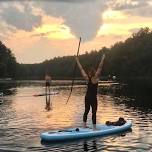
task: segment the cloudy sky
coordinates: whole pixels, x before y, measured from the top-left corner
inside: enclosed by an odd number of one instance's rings
[[[133,33],[138,31],[141,27],[147,27],[152,28],[152,0],[5,0],[0,0],[0,39],[7,47],[11,48],[19,63],[37,63],[55,57],[67,55],[72,55],[76,53],[79,37],[81,36],[83,41],[82,42],[80,53],[84,53],[84,52],[102,48],[104,46],[110,47],[113,44],[118,41],[123,41],[127,38]]]

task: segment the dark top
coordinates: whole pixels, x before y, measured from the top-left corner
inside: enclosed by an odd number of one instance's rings
[[[90,77],[87,85],[87,88],[86,97],[91,98],[96,98],[97,94],[98,83],[94,84],[92,82]]]

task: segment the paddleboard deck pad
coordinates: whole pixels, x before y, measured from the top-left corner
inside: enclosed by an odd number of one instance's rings
[[[98,124],[97,126],[97,130],[93,130],[92,128],[73,128],[65,130],[48,131],[48,132],[41,133],[40,137],[42,141],[50,141],[48,142],[62,141],[75,140],[79,139],[95,137],[102,136],[110,135],[120,133],[126,131],[131,128],[132,124],[132,122],[131,121],[127,121],[124,125],[120,126],[108,126],[104,124]]]

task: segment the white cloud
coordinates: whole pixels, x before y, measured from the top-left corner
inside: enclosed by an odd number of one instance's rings
[[[152,9],[151,0],[110,0],[108,3],[108,5],[111,9],[124,11],[128,13],[129,14],[137,16],[152,17]]]
[[[120,40],[123,40],[129,36],[132,32],[136,32],[137,28],[145,26],[151,26],[152,9],[152,5],[151,0],[35,0],[27,1],[21,0],[15,1],[6,1],[0,2],[0,29],[1,27],[0,35],[0,39],[6,41],[7,46],[11,48],[15,54],[19,62],[24,62],[29,63],[38,62],[57,56],[70,55],[74,54],[77,46],[77,41],[78,41],[75,37],[82,37],[82,40],[85,40],[81,47],[82,52],[87,50],[89,51],[92,49],[99,49],[103,46],[109,46]],[[48,38],[48,35],[52,35],[58,32],[57,36],[58,34],[61,38],[62,33],[59,31],[65,31],[67,28],[69,32],[74,38],[68,37],[68,39],[55,39],[54,36]],[[110,7],[111,13],[109,11],[107,15],[102,13],[108,11]],[[58,28],[50,28],[55,24]],[[101,31],[103,32],[98,35],[96,34]],[[63,33],[66,37],[68,34]],[[43,29],[42,28],[48,26],[48,27]],[[62,28],[64,30],[58,30]],[[106,17],[109,15],[109,18]]]
[[[131,9],[139,7],[143,7],[143,6],[147,5],[149,0],[139,0],[141,1],[137,0],[110,0],[108,3],[109,7],[114,8],[112,9],[122,10],[127,9]]]
[[[40,7],[47,15],[53,16],[59,18],[57,17],[62,17],[64,21],[64,24],[70,27],[72,34],[76,35],[78,37],[83,37],[83,40],[88,40],[92,39],[96,36],[97,32],[102,24],[102,12],[105,10],[106,6],[106,1],[100,1],[96,0],[92,1],[91,0],[87,1],[88,0],[83,1],[77,0],[73,1],[67,0],[62,1],[62,2],[60,0],[56,1],[46,1],[34,2],[34,4],[36,7]]]
[[[5,21],[8,25],[10,25],[14,27],[16,27],[16,29],[22,29],[20,30],[30,31],[35,27],[39,26],[41,23],[41,16],[39,16],[32,14],[32,9],[29,4],[24,3],[21,5],[22,4],[17,2],[11,3],[12,2],[4,3],[3,1],[3,4],[0,8],[1,8],[0,16],[1,20]],[[6,4],[7,3],[7,5],[3,5]]]
[[[1,20],[6,22],[7,24],[22,30],[28,31],[32,31],[34,27],[37,27],[41,25],[42,17],[41,13],[36,14],[34,10],[39,9],[37,10],[41,10],[46,14],[57,18],[61,18],[64,20],[64,24],[69,27],[73,35],[74,35],[78,37],[82,36],[83,40],[90,40],[96,37],[97,33],[102,25],[102,13],[109,7],[114,10],[119,10],[124,11],[130,14],[138,16],[144,16],[151,17],[152,15],[152,5],[150,5],[150,0],[101,0],[46,0],[38,0],[28,1],[21,0],[17,1],[8,1],[4,2],[4,1],[0,2],[0,18]]]

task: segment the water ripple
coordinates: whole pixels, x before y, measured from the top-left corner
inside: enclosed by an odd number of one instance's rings
[[[69,151],[78,152],[85,151],[89,152],[98,151],[141,151],[149,151],[152,149],[152,145],[151,141],[152,137],[152,109],[144,111],[144,110],[131,105],[136,102],[138,102],[133,99],[122,96],[116,98],[114,94],[106,95],[98,94],[98,104],[97,123],[104,123],[108,120],[114,121],[121,117],[132,120],[133,124],[132,131],[123,134],[117,135],[101,138],[97,138],[85,140],[82,140],[75,142],[47,144],[49,143],[41,143],[40,138],[40,133],[46,131],[50,130],[63,129],[71,127],[78,127],[82,125],[82,118],[84,110],[84,98],[85,88],[83,87],[79,88],[79,87],[74,88],[72,95],[68,104],[66,105],[66,101],[69,94],[69,90],[58,87],[55,88],[60,90],[60,94],[51,98],[52,107],[50,110],[46,110],[46,101],[45,97],[41,97],[37,98],[36,97],[24,98],[19,97],[19,96],[36,94],[38,92],[43,92],[44,88],[37,86],[31,87],[20,87],[16,89],[16,94],[10,96],[9,100],[5,100],[3,104],[0,105],[0,151],[30,151],[38,151],[42,152],[49,151],[60,152]],[[89,113],[88,118],[88,124],[91,124],[91,113]]]

